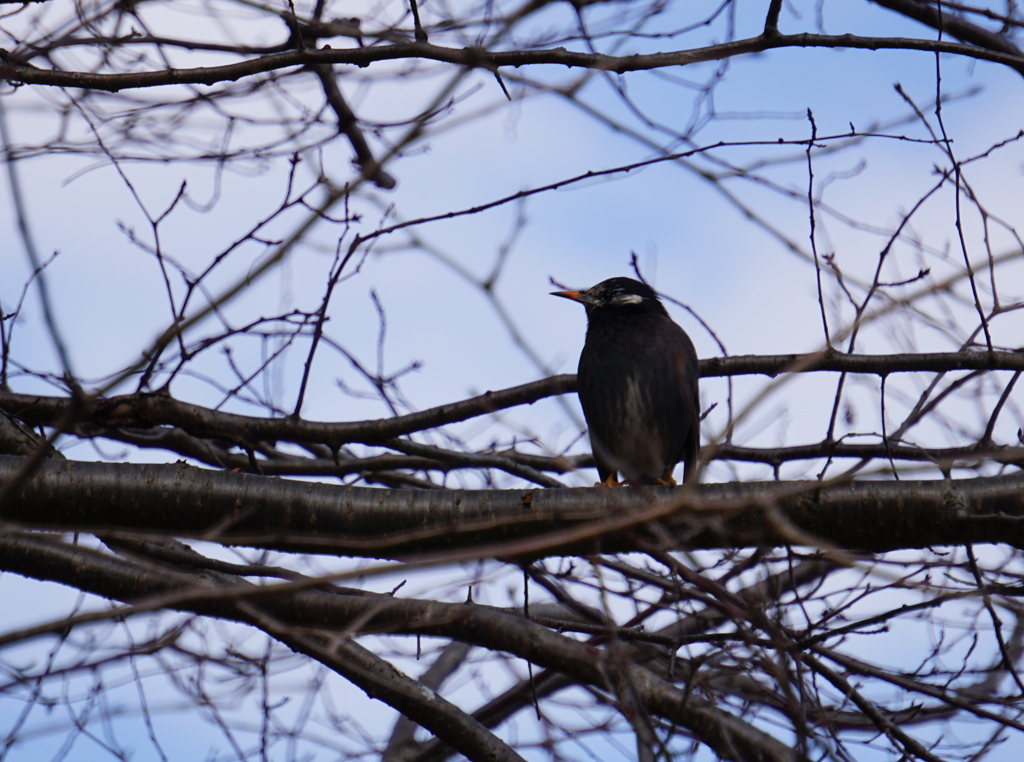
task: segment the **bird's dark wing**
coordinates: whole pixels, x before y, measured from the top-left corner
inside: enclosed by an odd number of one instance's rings
[[[587,422],[590,441],[600,480],[604,481],[623,469],[615,450],[616,443],[621,441],[627,423],[622,405],[626,390],[628,359],[612,335],[594,337],[588,332],[588,340],[580,357],[578,372],[578,396]]]
[[[649,367],[658,369],[650,378],[650,394],[660,400],[659,413],[651,423],[653,429],[657,431],[663,443],[665,464],[670,469],[681,460],[684,464],[684,481],[692,479],[695,474],[699,442],[700,403],[699,398],[699,361],[694,346],[685,331],[665,315],[662,324],[651,336],[657,337],[650,343],[649,350],[652,356],[647,360]]]
[[[700,369],[697,354],[688,336],[680,328],[680,332],[685,340],[685,345],[681,342],[673,354],[676,365],[676,371],[681,379],[681,384],[684,394],[684,403],[686,407],[685,423],[686,437],[682,449],[676,461],[682,460],[684,464],[684,483],[696,477],[697,460],[700,446],[700,412],[699,383]]]

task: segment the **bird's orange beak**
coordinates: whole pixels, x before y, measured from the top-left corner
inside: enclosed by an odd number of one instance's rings
[[[579,299],[580,291],[566,290],[568,291],[561,291],[551,292],[550,296],[553,295],[577,301],[581,301]]]
[[[589,291],[572,290],[549,292],[553,295],[573,300],[586,305],[597,305],[598,302]]]

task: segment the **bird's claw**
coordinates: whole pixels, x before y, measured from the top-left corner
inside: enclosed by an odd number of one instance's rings
[[[667,467],[662,477],[655,480],[655,484],[662,486],[677,486],[677,482],[672,475],[671,468]]]

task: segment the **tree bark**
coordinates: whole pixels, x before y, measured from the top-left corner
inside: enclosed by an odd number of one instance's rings
[[[509,557],[651,550],[652,536],[645,528],[656,521],[661,549],[667,529],[674,548],[722,548],[803,545],[871,552],[970,543],[1005,543],[1024,548],[1024,475],[935,481],[757,482],[700,485],[696,488],[604,488],[477,490],[376,489],[289,480],[176,465],[44,462],[29,476],[19,475],[26,459],[4,455],[0,459],[0,517],[29,529],[167,534],[283,551],[402,559],[445,552],[459,558],[496,556]]]

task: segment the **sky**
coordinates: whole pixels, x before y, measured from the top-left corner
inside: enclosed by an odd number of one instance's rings
[[[402,397],[414,410],[574,370],[586,327],[582,308],[549,296],[553,283],[582,288],[629,271],[631,252],[653,285],[699,314],[731,355],[812,351],[824,345],[813,268],[765,229],[768,225],[808,249],[807,168],[799,145],[758,146],[714,150],[709,156],[735,161],[792,159],[765,173],[791,195],[735,178],[722,184],[752,207],[765,224],[754,223],[693,170],[722,171],[711,159],[658,164],[605,179],[589,180],[473,215],[432,222],[379,238],[355,275],[339,284],[329,311],[328,335],[368,367],[395,373],[416,361],[418,367],[401,378]],[[716,116],[691,136],[697,142],[799,140],[810,136],[809,109],[820,137],[882,125],[852,150],[815,156],[816,191],[836,213],[816,219],[818,244],[851,278],[870,279],[889,232],[937,180],[932,168],[949,163],[936,146],[893,138],[926,139],[927,132],[909,110],[895,83],[935,122],[936,62],[928,54],[886,51],[779,50],[720,64],[703,64],[680,71],[632,74],[617,81],[650,118],[678,130],[699,114]],[[216,163],[123,161],[119,172],[103,159],[53,152],[17,162],[34,239],[43,258],[57,255],[45,273],[75,372],[94,390],[124,370],[167,325],[167,302],[157,261],[129,239],[151,246],[154,235],[139,207],[158,217],[186,183],[189,203],[179,203],[159,228],[161,248],[194,272],[279,205],[288,156],[259,157],[222,173]],[[395,191],[367,190],[357,206],[362,218],[351,227],[325,225],[224,311],[231,324],[319,305],[339,236],[371,232],[376,226],[464,209],[570,177],[649,159],[651,147],[594,119],[556,93],[532,94],[509,71],[509,104],[491,75],[468,75],[450,112],[428,131],[428,137],[388,167],[399,181]],[[980,86],[981,94],[947,103],[942,118],[959,158],[979,156],[1000,140],[1009,144],[966,166],[972,186],[990,212],[989,245],[998,254],[1013,248],[1023,154],[1014,138],[1024,122],[1019,76],[990,64],[942,61],[943,89],[954,96]],[[738,427],[735,439],[745,445],[793,444],[820,441],[835,391],[836,378],[785,379]],[[479,420],[453,429],[477,445],[519,437],[525,450],[587,452],[577,402],[571,398],[551,400],[506,413],[503,424]],[[911,237],[887,263],[886,280],[896,282],[930,266],[937,281],[960,266],[953,194],[938,193],[914,213]],[[318,356],[303,416],[319,420],[356,420],[390,414],[381,402],[345,394],[338,385],[368,391],[346,358],[326,349]],[[377,88],[348,74],[338,81],[365,120],[402,122],[454,73],[440,66],[437,75]],[[934,315],[912,322],[902,318],[867,329],[855,348],[862,352],[958,349],[962,336],[948,334]],[[0,94],[15,146],[41,143],[60,126],[53,114],[68,94],[25,90]],[[6,312],[19,300],[29,269],[15,233],[10,184],[0,182],[0,230],[8,244],[0,255],[0,302]],[[871,4],[826,4],[824,26],[831,32],[920,34],[920,29]],[[36,372],[61,373],[31,288],[13,343],[16,362]],[[171,387],[177,397],[201,404],[222,405],[230,377],[226,357],[211,353]],[[301,343],[276,360],[259,391],[290,412],[305,356]],[[339,137],[303,155],[296,184],[310,183],[320,164],[339,180],[350,179],[351,147]],[[597,81],[581,98],[649,139],[666,139],[628,112],[608,82]],[[67,443],[68,458],[167,461],[162,451],[133,451],[116,444]],[[702,385],[705,444],[726,427],[726,384],[710,379]],[[168,144],[148,146],[154,154],[184,150],[169,138],[216,145],[220,135],[211,113],[198,113],[186,132],[170,127]],[[209,280],[212,289],[224,288],[255,267],[271,248],[249,243]],[[875,384],[851,391],[852,432],[878,431]],[[0,577],[0,593],[39,617],[42,585]],[[276,104],[318,108],[320,93],[312,76],[295,76]],[[702,358],[721,354],[716,340],[687,312],[671,304],[670,312],[692,337]],[[972,258],[984,259],[985,239],[978,215],[967,212],[963,224]],[[262,362],[267,346],[238,341],[231,359],[250,371]],[[1021,319],[1009,313],[994,327],[997,344],[1017,346]],[[783,31],[806,27],[815,5],[794,2],[783,15]],[[1021,299],[1020,263],[999,270],[1006,303]],[[192,32],[195,17],[174,6],[151,16]],[[752,378],[737,382],[737,409],[772,382]],[[740,33],[756,33],[760,7],[741,2]],[[16,374],[10,384],[17,391],[52,391],[54,385]],[[833,288],[827,310],[838,328],[851,314]],[[270,227],[265,237],[284,236],[304,212],[298,208]],[[492,271],[508,246],[491,299],[474,282]],[[964,320],[970,310],[954,303],[934,306],[935,315]],[[240,123],[232,139],[237,146],[268,131]],[[699,84],[722,76],[710,99],[695,107]],[[706,481],[736,478],[731,466],[712,463]],[[45,601],[55,615],[67,611],[68,593],[64,590]],[[812,477],[820,464],[794,464],[783,476]],[[537,24],[564,20],[571,8],[558,3]],[[953,443],[958,431],[935,430],[936,446]],[[88,140],[89,129],[72,117],[71,137]],[[768,467],[748,466],[744,478],[771,478]],[[593,472],[566,476],[567,485],[591,484]],[[257,415],[260,408],[231,400],[226,408]],[[1018,421],[1009,417],[998,433],[1009,440]],[[524,71],[523,75],[561,80],[568,74]],[[208,321],[195,328],[194,338],[218,330]],[[473,485],[472,477],[453,475],[449,486]],[[390,140],[404,131],[399,125],[384,131]],[[907,403],[895,394],[892,415]],[[386,310],[381,323],[372,294]],[[515,322],[502,321],[496,302]]]

